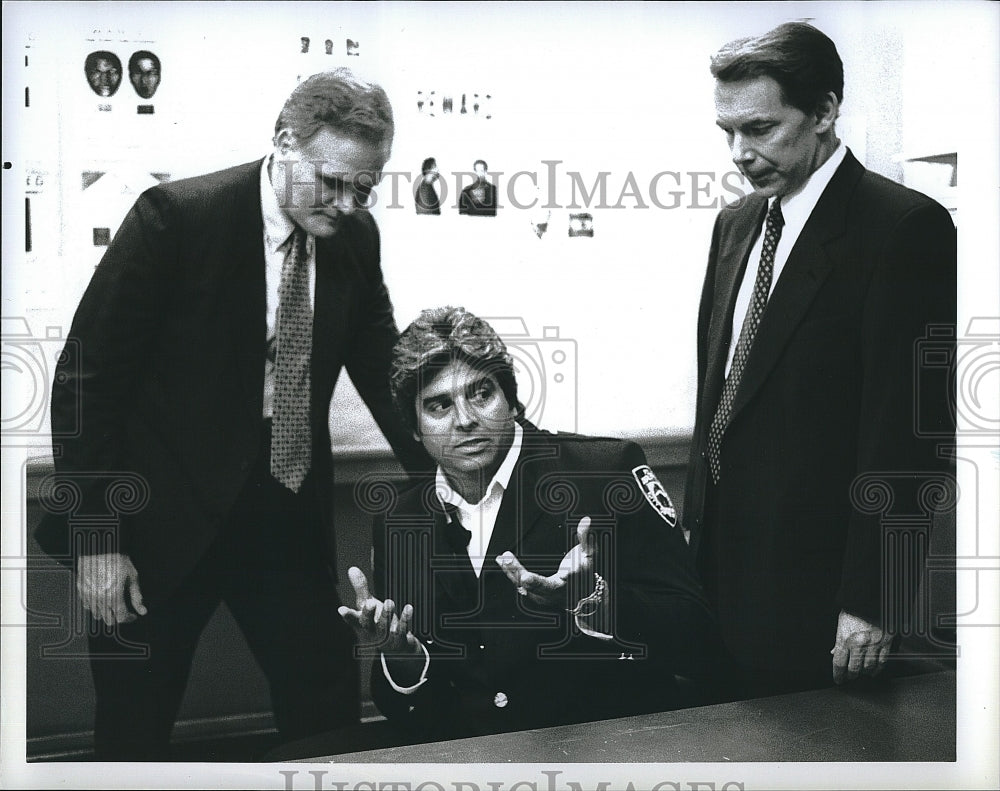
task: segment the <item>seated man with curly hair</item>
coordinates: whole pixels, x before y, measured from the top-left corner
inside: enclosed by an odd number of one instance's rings
[[[438,466],[435,474],[397,496],[382,499],[374,524],[374,596],[362,571],[349,569],[357,604],[339,611],[374,653],[372,697],[389,720],[425,740],[525,729],[675,708],[681,705],[675,674],[708,681],[705,691],[719,681],[722,657],[713,618],[694,574],[688,549],[668,496],[637,445],[629,441],[541,431],[523,417],[512,361],[502,340],[488,323],[459,307],[426,310],[404,331],[393,352],[390,387],[397,410]]]

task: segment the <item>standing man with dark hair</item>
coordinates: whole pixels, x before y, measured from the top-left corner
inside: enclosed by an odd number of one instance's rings
[[[837,137],[835,125],[843,98],[843,67],[833,41],[811,25],[791,22],[759,37],[728,43],[712,59],[718,125],[725,135],[735,163],[756,191],[720,213],[714,230],[699,316],[697,415],[685,502],[685,521],[709,597],[716,607],[728,647],[744,671],[745,694],[767,694],[824,685],[878,672],[886,661],[895,625],[886,615],[912,592],[910,557],[890,576],[880,517],[861,508],[851,488],[866,475],[887,478],[900,511],[919,512],[918,489],[941,465],[934,441],[919,435],[914,412],[917,402],[935,433],[946,434],[954,425],[946,391],[918,388],[917,344],[934,324],[954,327],[956,310],[956,232],[947,211],[929,198],[867,171]]]
[[[116,476],[143,481],[136,494],[141,506],[104,535],[95,530],[72,536],[65,522],[49,517],[38,530],[41,547],[75,566],[76,586],[91,620],[91,662],[97,697],[95,736],[98,759],[164,759],[201,631],[221,600],[226,602],[270,684],[276,725],[283,738],[298,738],[359,720],[359,687],[351,632],[338,617],[333,560],[332,458],[328,417],[333,389],[344,367],[405,467],[420,467],[426,457],[393,411],[388,380],[389,360],[398,335],[380,266],[378,229],[364,207],[389,155],[394,132],[391,107],[384,90],[342,69],[312,76],[294,89],[277,119],[270,156],[232,169],[153,188],[139,198],[102,259],[77,311],[53,389],[52,424],[63,435],[79,413],[81,430],[55,450],[56,483],[78,490],[80,513],[104,514]],[[148,648],[145,658],[134,658],[134,646]]]
[[[437,474],[394,498],[382,499],[373,530],[375,597],[359,568],[348,571],[357,592],[355,607],[340,611],[360,631],[363,641],[381,649],[372,668],[373,698],[391,723],[423,738],[452,738],[675,708],[681,703],[674,673],[718,681],[721,647],[670,500],[637,445],[623,440],[541,431],[523,419],[512,358],[490,324],[458,307],[426,310],[403,333],[395,349],[391,377],[396,406],[437,465]]]

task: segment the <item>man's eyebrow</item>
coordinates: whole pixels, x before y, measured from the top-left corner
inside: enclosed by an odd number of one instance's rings
[[[422,399],[421,402],[423,406],[429,406],[438,403],[448,403],[451,399],[450,395],[446,394],[440,394],[426,397]]]
[[[469,383],[466,387],[466,392],[470,392],[478,388],[484,384],[493,385],[489,376],[484,375]]]
[[[716,124],[720,129],[727,130],[732,127],[743,128],[772,124],[776,123],[775,119],[766,115],[759,115],[745,119],[741,119],[740,123],[728,123],[723,119],[716,119]]]

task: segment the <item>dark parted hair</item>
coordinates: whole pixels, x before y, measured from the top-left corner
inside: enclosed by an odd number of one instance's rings
[[[482,165],[484,170],[488,171],[488,166],[485,160],[479,159],[477,159],[474,163],[473,167],[475,168],[476,166],[480,164]]]
[[[115,53],[105,50],[100,50],[89,53],[85,59],[85,73],[89,74],[89,72],[96,69],[98,60],[103,59],[109,61],[121,73],[121,61]]]
[[[421,167],[422,171],[422,175],[428,173],[431,169],[437,165],[435,157],[427,157],[423,162]]]
[[[346,136],[357,138],[375,147],[391,148],[394,132],[392,108],[385,91],[378,85],[361,80],[348,68],[343,67],[312,75],[297,86],[287,99],[276,121],[275,134],[286,128],[290,129],[300,141],[308,140],[325,126]]]
[[[711,57],[710,73],[721,82],[735,82],[762,76],[771,77],[781,86],[785,103],[807,113],[812,113],[828,92],[834,92],[839,102],[843,101],[843,64],[833,41],[818,29],[804,22],[785,23],[762,35],[738,39],[725,45]]]
[[[447,306],[425,310],[404,330],[394,348],[390,371],[390,385],[393,402],[407,427],[412,431],[416,429],[415,399],[419,391],[452,362],[458,360],[495,377],[508,404],[516,407],[519,418],[523,413],[523,406],[517,401],[517,388],[512,359],[502,339],[488,323],[461,307]]]
[[[129,57],[128,67],[130,74],[134,73],[138,71],[138,62],[142,59],[149,59],[153,62],[157,72],[161,72],[161,65],[158,56],[147,50],[138,50]]]

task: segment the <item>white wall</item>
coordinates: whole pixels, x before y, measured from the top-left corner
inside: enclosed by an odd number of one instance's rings
[[[423,307],[460,303],[483,316],[522,318],[531,339],[557,327],[560,340],[516,345],[526,363],[557,348],[571,354],[559,367],[550,358],[536,380],[522,379],[522,396],[546,426],[596,433],[651,434],[689,431],[693,420],[696,312],[716,200],[732,198],[720,180],[731,168],[722,134],[715,128],[708,55],[725,42],[790,19],[810,18],[836,41],[846,65],[846,98],[840,128],[844,139],[870,167],[898,179],[901,170],[892,157],[906,146],[953,146],[960,103],[952,87],[975,75],[977,50],[962,33],[963,17],[929,4],[601,4],[102,3],[6,5],[4,44],[5,139],[17,173],[44,181],[33,187],[33,251],[19,250],[23,194],[5,202],[4,316],[27,317],[34,332],[51,325],[64,331],[102,249],[92,246],[94,225],[115,226],[136,195],[162,171],[178,179],[266,154],[276,112],[297,78],[333,65],[349,64],[385,85],[396,109],[397,136],[389,169],[416,178],[422,158],[435,155],[455,200],[453,175],[483,157],[499,181],[504,205],[509,176],[518,171],[536,172],[543,201],[552,189],[561,207],[572,202],[570,171],[578,171],[588,188],[607,170],[608,204],[616,204],[632,173],[642,198],[626,195],[620,209],[593,209],[595,238],[567,238],[568,208],[552,209],[547,235],[538,240],[529,225],[545,212],[505,206],[495,220],[459,217],[452,207],[440,217],[415,217],[410,186],[401,178],[398,209],[386,184],[374,211],[382,228],[384,268],[401,328]],[[84,82],[83,59],[93,49],[112,49],[123,60],[137,48],[153,49],[164,64],[161,87],[150,102],[138,100],[126,78],[106,112]],[[382,445],[368,418],[337,407],[331,431],[343,446]],[[416,91],[453,94],[455,114],[432,119],[417,113]],[[457,115],[462,91],[492,94],[490,121]],[[662,178],[656,197],[670,209],[652,206],[648,183],[661,170],[680,174]],[[110,172],[85,194],[80,174],[91,169]],[[361,43],[359,58],[343,54],[347,36]],[[516,198],[530,202],[529,179],[522,176]],[[337,404],[351,406],[356,396],[340,387]],[[311,54],[300,54],[300,35],[312,37]],[[139,103],[154,104],[155,115],[136,115]],[[335,40],[335,56],[322,55],[325,38]],[[29,86],[33,104],[24,109],[22,85]],[[560,160],[551,184],[546,161]]]

